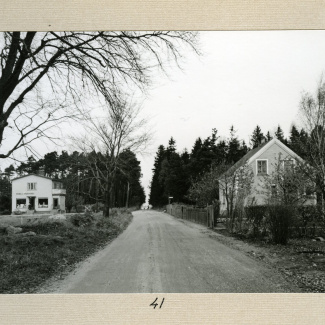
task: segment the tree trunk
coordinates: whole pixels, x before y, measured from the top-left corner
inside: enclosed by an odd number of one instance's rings
[[[103,215],[105,218],[109,218],[110,214],[109,210],[110,206],[110,197],[111,199],[110,187],[108,183],[107,182],[106,189],[106,190],[104,194],[104,204]]]
[[[130,185],[128,181],[127,184],[127,193],[126,204],[126,208],[128,208],[129,201],[129,197]]]

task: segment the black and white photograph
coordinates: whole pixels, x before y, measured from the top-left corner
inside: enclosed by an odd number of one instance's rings
[[[0,32],[0,294],[180,293],[325,293],[325,30],[274,30],[270,31],[116,31]],[[162,309],[164,299],[152,302]]]

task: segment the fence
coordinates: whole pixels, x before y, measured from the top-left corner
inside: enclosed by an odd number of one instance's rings
[[[169,204],[171,205],[167,205],[166,209],[169,214],[175,217],[197,223],[203,225],[204,225],[210,228],[214,228],[215,221],[214,218],[215,217],[214,210],[214,206],[212,205],[208,206],[205,208],[198,208],[190,207],[185,205]]]

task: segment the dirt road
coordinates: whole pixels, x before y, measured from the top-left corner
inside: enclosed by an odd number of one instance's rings
[[[102,250],[85,261],[73,272],[63,280],[52,283],[44,292],[69,293],[130,293],[173,292],[177,293],[230,292],[287,292],[293,290],[279,274],[262,263],[251,258],[238,250],[225,246],[217,240],[219,235],[202,226],[176,219],[164,213],[147,210],[134,212],[134,219],[127,229],[115,240]]]

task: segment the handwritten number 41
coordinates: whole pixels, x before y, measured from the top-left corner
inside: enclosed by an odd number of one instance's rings
[[[155,302],[153,302],[148,306],[153,306],[154,310],[159,304],[158,302],[157,304],[158,297],[153,301]],[[164,298],[163,298],[160,304],[159,308],[162,308],[162,306],[164,302]]]

